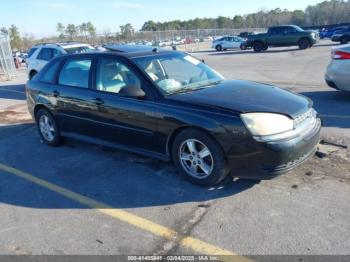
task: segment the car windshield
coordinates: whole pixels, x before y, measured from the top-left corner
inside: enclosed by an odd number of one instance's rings
[[[190,55],[179,53],[175,53],[171,54],[134,58],[133,59],[138,65],[152,80],[160,89],[164,94],[169,95],[177,93],[188,92],[204,88],[207,88],[214,84],[218,83],[224,80],[224,77],[208,66]]]
[[[298,32],[304,31],[301,27],[294,25],[293,27],[298,31],[300,31]]]
[[[94,49],[88,46],[80,46],[80,47],[64,48],[65,51],[69,54],[85,53],[93,51]]]
[[[28,57],[31,57],[38,48],[36,47],[31,48],[28,52]]]

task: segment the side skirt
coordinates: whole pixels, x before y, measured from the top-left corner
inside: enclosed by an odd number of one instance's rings
[[[168,155],[166,155],[159,153],[142,149],[119,144],[115,143],[113,143],[103,140],[86,136],[81,135],[69,132],[61,132],[61,135],[64,137],[70,138],[86,142],[97,145],[123,150],[148,157],[157,159],[163,161],[170,161],[170,159]]]

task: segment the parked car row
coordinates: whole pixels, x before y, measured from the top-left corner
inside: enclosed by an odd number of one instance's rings
[[[40,44],[35,46],[30,49],[28,53],[27,64],[27,70],[29,79],[31,79],[51,60],[58,55],[80,53],[89,52],[95,49],[91,45],[74,42],[66,42],[68,43],[46,44]]]

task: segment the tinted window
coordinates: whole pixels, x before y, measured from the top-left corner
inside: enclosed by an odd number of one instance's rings
[[[75,59],[73,60],[68,60],[63,67],[60,73],[59,79],[58,83],[61,85],[73,86],[77,87],[88,88],[89,84],[89,74],[91,66],[91,60],[89,59]]]
[[[294,33],[298,31],[294,28],[292,27],[285,27],[284,29],[284,33],[289,34],[290,33]]]
[[[50,65],[50,66],[42,76],[40,79],[41,82],[50,83],[55,83],[56,75],[58,68],[60,64],[60,61],[57,61]]]
[[[283,32],[283,28],[277,27],[279,28],[272,28],[270,31],[271,34],[282,34]]]
[[[66,52],[70,54],[83,53],[90,52],[94,50],[87,46],[82,46],[82,47],[66,48],[65,49]]]
[[[31,48],[28,52],[28,58],[31,57],[38,48],[34,47],[35,48]]]
[[[49,61],[54,57],[61,54],[62,53],[58,50],[53,48],[42,48],[37,58],[41,60]]]
[[[100,58],[98,62],[96,77],[97,77],[97,90],[109,92],[114,93],[119,93],[124,88],[128,86],[136,86],[141,88],[141,82],[132,70],[131,70],[124,64],[114,58]]]

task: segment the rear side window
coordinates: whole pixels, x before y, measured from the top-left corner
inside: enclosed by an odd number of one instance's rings
[[[280,34],[282,34],[284,29],[280,27],[276,27],[278,28],[272,28],[270,32],[270,33],[275,35]]]
[[[55,83],[57,71],[59,67],[61,61],[57,61],[55,62],[49,66],[49,67],[46,71],[42,76],[40,79],[40,81],[46,83],[53,84]]]
[[[284,29],[284,33],[288,34],[291,33],[296,33],[297,31],[295,28],[291,27],[285,27]]]
[[[42,48],[37,58],[38,59],[42,60],[49,61],[56,56],[60,55],[62,53],[58,50],[53,48]]]
[[[91,66],[91,59],[75,59],[73,60],[67,60],[60,73],[59,79],[58,83],[61,85],[71,86],[75,87],[88,88],[89,86],[89,77]]]

